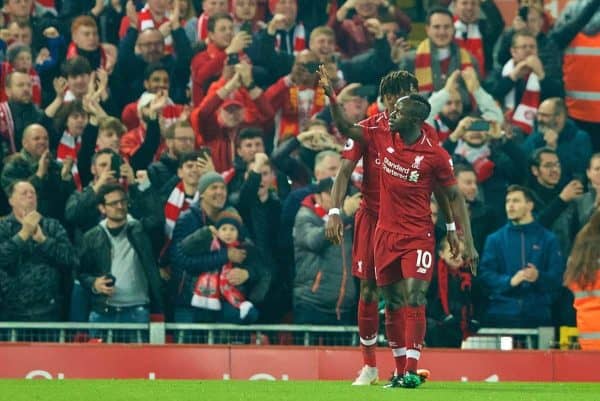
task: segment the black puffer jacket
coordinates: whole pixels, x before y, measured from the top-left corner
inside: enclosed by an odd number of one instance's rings
[[[25,315],[36,312],[40,314],[57,306],[61,307],[64,300],[62,286],[65,276],[70,275],[71,270],[78,267],[78,258],[75,250],[69,241],[66,231],[57,220],[49,218],[42,218],[39,225],[47,238],[44,243],[39,244],[32,239],[24,241],[16,234],[22,229],[21,223],[12,214],[0,221],[0,268],[3,280],[1,287],[4,308],[12,315]]]

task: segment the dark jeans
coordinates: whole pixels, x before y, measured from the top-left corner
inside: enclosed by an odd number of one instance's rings
[[[89,318],[90,310],[91,299],[91,295],[90,291],[81,286],[81,284],[76,280],[73,285],[71,293],[71,302],[69,312],[69,321],[74,322],[87,322]]]
[[[342,313],[339,321],[335,312],[328,313],[317,310],[313,307],[307,304],[301,303],[294,304],[294,323],[298,324],[313,325],[322,325],[333,326],[342,325],[347,326],[356,324],[356,312],[351,312]],[[351,345],[352,339],[350,335],[346,333],[336,333],[312,332],[310,335],[310,345]]]
[[[356,322],[356,317],[355,313],[347,312],[341,314],[341,318],[339,321],[335,312],[322,312],[307,304],[303,303],[297,303],[294,307],[294,323],[299,324],[326,325],[354,325]]]
[[[38,308],[32,308],[24,313],[16,313],[11,310],[7,310],[2,317],[2,320],[9,322],[61,322],[61,303],[53,300],[49,304]],[[17,330],[16,333],[9,330],[0,330],[0,341],[39,342],[57,342],[59,338],[57,330],[41,329],[28,329],[26,330]]]
[[[149,323],[150,317],[149,308],[146,306],[141,306],[123,307],[111,307],[108,311],[104,312],[91,311],[89,315],[89,323]],[[112,338],[116,341],[131,342],[148,341],[147,330],[142,333],[137,333],[133,331],[118,332],[113,330],[114,334]],[[103,330],[90,330],[90,336],[96,338],[101,338],[105,339],[106,336]]]

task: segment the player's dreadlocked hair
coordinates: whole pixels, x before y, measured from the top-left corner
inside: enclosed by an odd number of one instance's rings
[[[428,117],[431,111],[431,107],[427,99],[417,94],[410,94],[408,97],[412,104],[411,110],[414,112],[414,119],[421,121],[425,121]]]
[[[380,96],[383,97],[386,95],[406,95],[412,92],[416,92],[418,87],[418,82],[415,76],[407,71],[402,70],[400,71],[392,71],[382,78],[379,88]]]

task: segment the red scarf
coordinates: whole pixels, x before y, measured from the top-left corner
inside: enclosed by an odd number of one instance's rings
[[[449,127],[444,123],[438,114],[434,119],[434,128],[438,136],[440,145],[444,143],[451,133],[451,131]]]
[[[519,105],[516,104],[516,92],[514,87],[506,96],[504,102],[504,106],[509,110],[509,116],[512,121],[512,124],[520,128],[527,135],[532,132],[538,107],[540,103],[540,85],[539,78],[534,73],[530,73],[526,78],[526,86]],[[502,77],[508,76],[514,69],[514,60],[510,59],[504,66],[502,70]]]
[[[14,122],[10,108],[7,101],[0,102],[0,134],[8,143],[10,147],[10,154],[16,153],[15,137],[14,128]]]
[[[180,214],[188,209],[193,204],[198,201],[200,195],[196,192],[193,198],[186,197],[183,182],[180,180],[171,193],[164,207],[165,221],[165,234],[169,243],[172,238],[173,229]]]
[[[212,310],[221,310],[221,304],[220,299],[224,299],[233,306],[239,309],[242,302],[246,301],[246,298],[242,292],[228,281],[227,274],[234,268],[232,262],[228,262],[221,268],[220,272],[208,272],[200,274],[196,283],[191,305],[200,308]],[[216,251],[221,249],[222,245],[218,239],[214,238],[211,244],[211,251]],[[236,241],[225,246],[229,247],[239,247],[239,242]]]
[[[321,205],[317,203],[315,195],[311,194],[304,198],[301,205],[308,208],[320,218],[327,223],[328,217],[328,211],[324,209]]]
[[[46,12],[48,12],[56,16],[57,14],[55,2],[55,0],[35,0],[34,8],[43,10],[43,12],[39,12],[39,14],[36,10],[36,15],[42,15]]]
[[[64,162],[69,156],[73,161],[71,169],[71,173],[77,189],[80,193],[82,190],[82,184],[77,165],[77,159],[81,146],[81,136],[75,137],[66,131],[65,130],[58,145],[56,157],[58,162]]]
[[[313,89],[314,93],[309,110],[305,107],[300,108],[300,91],[308,88],[301,89],[296,85],[289,87],[289,101],[287,109],[282,110],[280,117],[278,136],[280,140],[293,136],[297,136],[300,132],[300,127],[305,123],[309,121],[311,117],[319,113],[324,108],[326,103],[325,96],[323,89],[319,86]]]
[[[246,301],[245,295],[236,287],[231,284],[228,279],[227,275],[234,267],[232,262],[227,262],[222,268],[219,277],[219,288],[221,296],[224,299],[230,304],[236,308],[239,309],[242,302]],[[229,248],[234,247],[239,247],[239,241],[234,242],[226,245],[228,249]]]
[[[37,105],[41,105],[42,90],[40,78],[36,70],[32,67],[28,72],[31,79],[32,85],[32,103]],[[5,84],[7,76],[14,71],[13,66],[8,62],[3,62],[1,66],[0,79],[0,101],[4,101],[8,99],[5,91]]]
[[[66,59],[70,59],[79,55],[78,53],[78,49],[75,43],[71,42],[69,45],[66,56]],[[107,61],[106,54],[102,45],[99,45],[98,49],[100,53],[100,66],[104,69],[106,66]]]
[[[197,26],[197,30],[198,40],[201,41],[205,42],[208,37],[208,21],[210,17],[204,12],[198,17]]]
[[[141,32],[148,28],[155,28],[157,29],[163,24],[170,21],[165,15],[160,21],[156,21],[153,16],[150,9],[146,5],[138,14],[138,31]],[[173,54],[173,39],[171,34],[164,38],[165,50],[165,54]]]
[[[462,268],[456,269],[449,269],[445,261],[441,257],[438,261],[438,293],[443,310],[446,316],[451,315],[448,284],[449,276],[458,277],[460,281],[460,292],[471,292],[472,277],[470,272]],[[469,322],[472,318],[473,314],[473,308],[472,304],[463,304],[461,307],[460,326],[463,334],[463,339],[469,336],[471,333],[469,329]]]
[[[302,50],[306,49],[306,33],[303,24],[300,22],[295,25],[294,29],[293,38],[293,54],[296,55]],[[278,53],[281,48],[282,36],[279,32],[278,34],[277,32],[275,40],[275,49]]]
[[[454,28],[455,26],[455,42],[463,49],[467,50],[474,56],[478,63],[482,78],[485,77],[486,73],[485,58],[484,48],[481,33],[477,23],[470,24],[466,24],[455,17]]]

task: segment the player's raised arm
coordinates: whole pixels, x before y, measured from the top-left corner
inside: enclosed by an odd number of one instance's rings
[[[330,100],[330,104],[329,104],[333,120],[339,132],[346,137],[362,143],[364,142],[363,132],[361,128],[354,125],[352,122],[348,121],[340,104],[337,103],[334,89],[327,71],[324,65],[320,65],[318,70],[319,78],[319,83]]]

